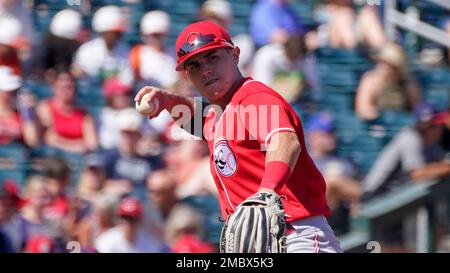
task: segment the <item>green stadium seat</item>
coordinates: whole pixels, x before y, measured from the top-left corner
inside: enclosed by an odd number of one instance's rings
[[[27,153],[27,149],[23,146],[19,144],[13,144],[9,145],[4,145],[0,146],[0,180],[12,179],[20,185],[24,184],[26,179]]]
[[[52,91],[47,83],[43,82],[29,81],[25,81],[24,88],[28,90],[38,98],[39,100],[47,98],[52,96],[53,95]]]
[[[363,64],[370,65],[371,63],[367,56],[363,53],[357,50],[347,50],[334,48],[324,47],[316,50],[315,53],[319,62],[319,63],[336,64],[350,64],[361,65]]]
[[[330,109],[337,112],[348,111],[354,108],[354,97],[352,94],[340,93],[329,93],[325,92],[328,90],[323,90],[325,94],[324,95],[321,101],[321,103],[325,109]]]

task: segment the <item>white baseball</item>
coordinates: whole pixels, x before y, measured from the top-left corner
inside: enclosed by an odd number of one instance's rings
[[[148,103],[149,98],[148,98],[150,94],[145,94],[141,99],[141,100],[136,102],[135,107],[137,111],[143,115],[150,115],[154,113],[157,109],[156,104],[158,103],[156,98],[154,98]]]

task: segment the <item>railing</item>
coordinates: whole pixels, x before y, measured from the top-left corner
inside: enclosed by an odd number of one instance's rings
[[[438,28],[424,22],[420,21],[418,14],[411,12],[404,13],[397,10],[396,9],[397,0],[386,0],[385,7],[385,31],[390,41],[391,40],[395,40],[396,36],[396,27],[399,27],[419,35],[437,43],[444,46],[450,47],[450,36],[444,31]],[[428,0],[426,1],[431,2],[442,7],[442,8],[450,10],[450,1],[446,0]]]
[[[405,235],[405,239],[404,243],[408,250],[421,253],[435,251],[435,242],[434,238],[435,232],[440,216],[436,213],[438,205],[447,204],[446,201],[450,192],[450,176],[439,180],[422,182],[418,183],[410,182],[400,187],[393,191],[375,198],[363,204],[358,215],[351,220],[351,232],[342,236],[341,239],[342,246],[345,252],[367,252],[371,249],[368,246],[369,242],[376,242],[386,235],[386,228],[394,223],[404,223],[404,228],[401,232]],[[448,223],[448,214],[447,216],[444,224]],[[381,244],[381,252],[384,248]]]

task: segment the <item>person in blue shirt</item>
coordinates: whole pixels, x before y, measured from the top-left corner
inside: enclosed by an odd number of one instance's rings
[[[250,33],[255,43],[258,47],[274,42],[285,42],[290,35],[299,33],[304,35],[305,31],[305,28],[300,21],[293,10],[288,5],[289,0],[258,0],[252,8],[250,19]]]

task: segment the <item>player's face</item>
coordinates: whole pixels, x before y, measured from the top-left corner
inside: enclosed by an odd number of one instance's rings
[[[200,93],[203,96],[213,103],[219,103],[232,88],[239,76],[240,75],[237,66],[239,58],[239,48],[229,49],[220,48],[206,51],[193,56],[186,61],[185,66],[186,72],[194,85]]]

